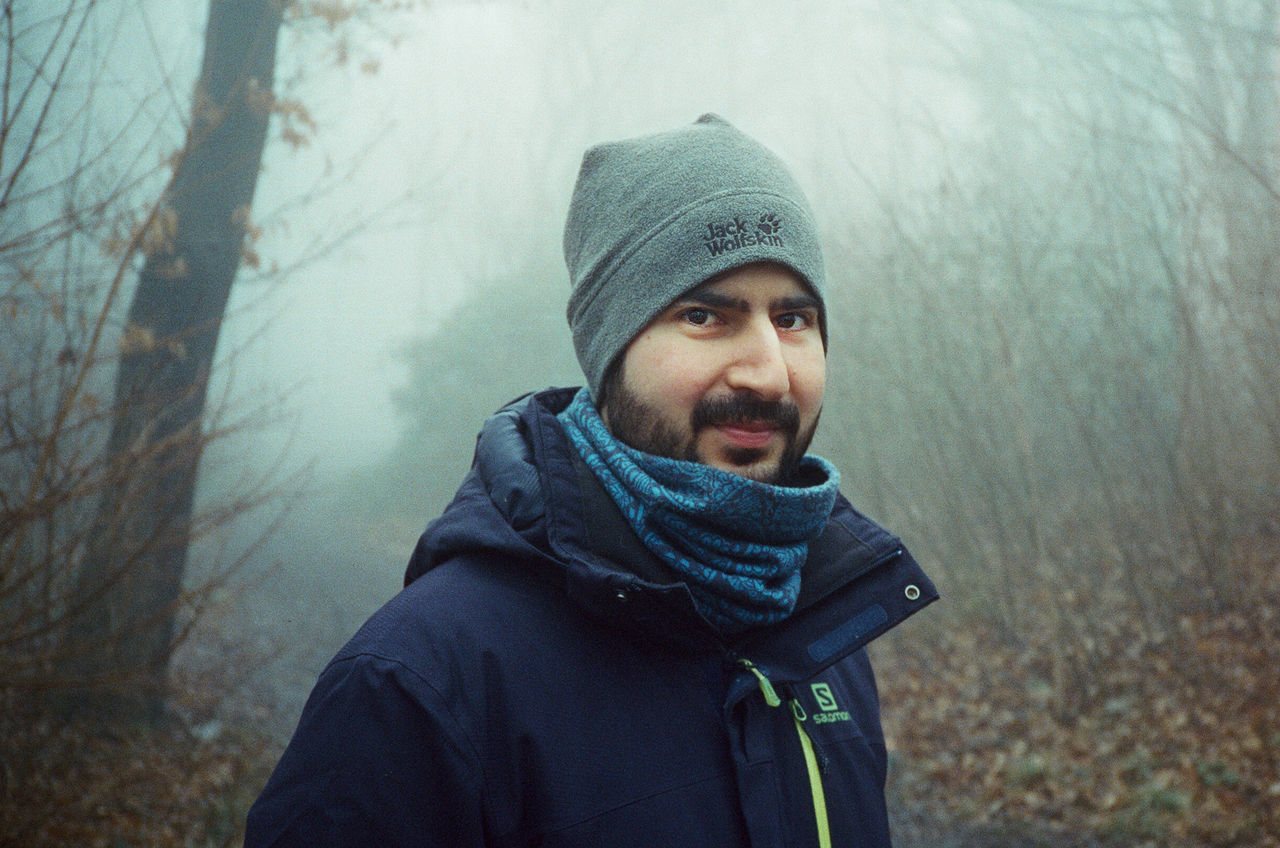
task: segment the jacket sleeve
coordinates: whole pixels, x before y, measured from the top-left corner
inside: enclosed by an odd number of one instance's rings
[[[478,757],[433,686],[397,661],[365,654],[336,659],[320,677],[302,713],[297,730],[263,792],[249,811],[244,848],[289,848],[307,846],[413,848],[443,847],[480,848],[485,844],[482,817],[482,785]]]

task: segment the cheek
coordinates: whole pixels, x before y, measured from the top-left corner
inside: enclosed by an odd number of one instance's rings
[[[804,357],[794,364],[790,371],[790,378],[793,395],[804,413],[814,414],[820,409],[825,391],[826,368],[825,357]]]
[[[666,339],[656,339],[642,335],[634,341],[626,362],[627,378],[634,391],[663,405],[687,403],[702,396],[711,381],[699,357]]]

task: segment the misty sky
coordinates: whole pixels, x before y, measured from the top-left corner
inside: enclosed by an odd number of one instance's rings
[[[298,152],[276,142],[270,149],[254,210],[260,220],[323,177],[358,167],[331,194],[272,223],[260,252],[287,265],[319,232],[333,234],[366,217],[371,225],[264,297],[261,287],[240,285],[223,342],[228,349],[269,320],[265,334],[237,359],[232,389],[246,395],[287,389],[299,417],[292,451],[343,465],[376,457],[397,431],[388,393],[404,375],[393,353],[406,338],[439,328],[467,288],[533,254],[558,256],[564,213],[582,150],[593,142],[671,128],[715,110],[774,148],[791,163],[820,211],[846,206],[871,167],[896,180],[920,172],[910,144],[913,116],[963,123],[965,100],[931,65],[930,44],[893,3],[835,1],[786,3],[589,2],[558,0],[551,2],[462,2],[433,4],[405,19],[396,39],[365,32],[351,65],[338,69],[288,35],[282,43],[283,79],[291,79],[300,61],[306,70],[299,90],[320,124],[313,144]],[[567,297],[566,277],[546,281],[549,297]],[[364,74],[355,67],[367,57],[379,61],[377,73]]]

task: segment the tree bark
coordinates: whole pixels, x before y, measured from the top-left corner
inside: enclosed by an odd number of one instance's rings
[[[202,70],[195,90],[188,139],[144,245],[145,259],[128,315],[116,383],[108,455],[115,485],[102,494],[90,547],[79,573],[68,635],[69,670],[79,682],[74,703],[95,713],[157,718],[162,709],[192,525],[192,508],[203,444],[202,423],[207,388],[222,319],[239,265],[268,127],[278,35],[282,19],[282,0],[210,0]]]

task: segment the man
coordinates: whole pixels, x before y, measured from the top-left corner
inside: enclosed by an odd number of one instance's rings
[[[405,589],[372,618],[324,671],[302,715],[296,734],[248,820],[247,846],[888,846],[884,793],[886,755],[866,643],[937,597],[930,583],[896,538],[867,520],[838,495],[836,468],[805,451],[817,425],[825,385],[826,321],[823,267],[813,219],[802,193],[774,155],[715,115],[676,131],[594,147],[584,157],[563,240],[572,286],[567,316],[589,388],[536,392],[500,410],[482,427],[471,471],[450,506],[423,534],[408,568]]]

